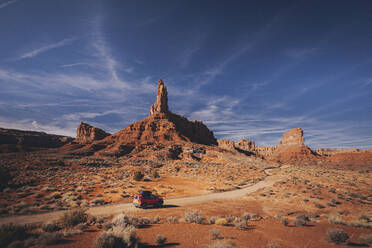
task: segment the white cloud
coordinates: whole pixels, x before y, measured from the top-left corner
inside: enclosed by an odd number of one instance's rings
[[[43,53],[56,48],[61,47],[62,47],[69,44],[75,40],[77,39],[75,38],[67,38],[69,39],[65,39],[56,43],[45,45],[30,52],[24,53],[26,54],[21,55],[19,59],[25,59],[34,57],[41,53]]]
[[[0,9],[7,7],[7,6],[12,4],[18,1],[19,0],[12,0],[8,1],[4,3],[0,4]]]

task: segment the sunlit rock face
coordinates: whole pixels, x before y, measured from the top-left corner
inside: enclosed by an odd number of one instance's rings
[[[106,137],[111,135],[103,130],[92,126],[86,123],[82,122],[81,121],[77,129],[77,134],[76,141],[81,144],[83,144],[90,143],[94,141],[103,139]]]

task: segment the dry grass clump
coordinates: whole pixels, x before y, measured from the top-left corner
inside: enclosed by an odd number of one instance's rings
[[[179,222],[178,218],[173,216],[171,216],[167,218],[167,223],[176,224],[180,223]]]
[[[137,245],[138,240],[136,234],[136,228],[133,226],[129,225],[125,227],[117,226],[113,227],[111,230],[101,233],[97,238],[94,243],[94,248],[111,248],[136,247]]]
[[[294,225],[297,226],[304,226],[308,223],[306,222],[309,221],[309,218],[306,216],[302,214],[298,215],[297,215],[294,221]]]
[[[268,243],[266,247],[267,248],[280,248],[280,247],[277,243],[273,242],[269,243]]]
[[[83,223],[87,221],[88,219],[88,215],[86,214],[86,210],[82,209],[76,209],[78,210],[74,210],[64,213],[64,214],[59,220],[61,227],[72,227],[81,223]]]
[[[184,218],[186,222],[192,223],[201,224],[203,223],[205,219],[202,215],[202,213],[201,211],[189,210],[184,213]]]
[[[158,234],[156,237],[156,243],[160,245],[164,244],[167,240],[167,238],[161,234]]]
[[[138,218],[131,216],[129,216],[125,214],[120,214],[116,216],[115,216],[111,222],[113,226],[119,226],[124,228],[130,225],[136,227],[137,227],[141,224]]]
[[[209,231],[212,241],[213,240],[220,239],[222,238],[220,234],[221,234],[221,231],[218,229],[214,228]]]
[[[345,243],[349,238],[349,237],[345,231],[341,229],[329,229],[327,232],[327,237],[329,242],[334,242],[332,243],[338,244]]]

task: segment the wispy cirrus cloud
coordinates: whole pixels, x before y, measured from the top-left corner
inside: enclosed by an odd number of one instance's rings
[[[71,43],[78,38],[68,38],[55,43],[49,44],[33,50],[29,52],[23,54],[18,58],[21,59],[25,59],[32,58],[40,54],[56,48],[62,47],[67,45]]]
[[[8,1],[4,3],[0,4],[0,9],[7,7],[9,5],[13,4],[19,0],[11,0],[9,1]]]

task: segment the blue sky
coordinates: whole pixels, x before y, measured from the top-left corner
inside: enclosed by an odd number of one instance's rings
[[[349,1],[196,1],[192,1],[56,0],[0,0],[0,127],[42,131],[74,136],[79,122],[84,121],[113,133],[147,116],[154,99],[158,79],[162,78],[168,87],[170,110],[191,119],[202,120],[220,138],[237,140],[242,138],[255,140],[257,145],[276,145],[284,131],[297,127],[303,127],[306,144],[313,148],[322,147],[349,147],[372,148],[372,4],[371,0]]]

